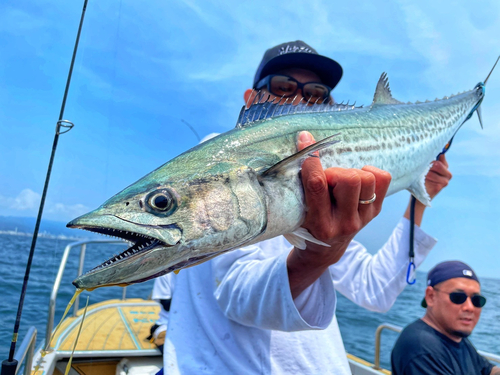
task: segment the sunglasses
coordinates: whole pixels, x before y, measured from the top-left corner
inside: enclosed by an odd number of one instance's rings
[[[268,92],[278,97],[290,97],[295,95],[299,89],[302,91],[302,95],[307,101],[314,102],[319,101],[321,102],[329,97],[332,88],[322,83],[314,82],[301,83],[292,77],[285,75],[275,74],[264,77],[256,84],[255,88],[258,89],[266,88]]]
[[[436,288],[433,288],[436,290],[449,295],[450,301],[455,304],[459,305],[465,303],[465,302],[469,296],[464,292],[452,292],[450,293],[442,291]],[[471,301],[474,307],[481,308],[486,304],[486,298],[483,296],[479,294],[475,294],[471,296],[470,297]]]

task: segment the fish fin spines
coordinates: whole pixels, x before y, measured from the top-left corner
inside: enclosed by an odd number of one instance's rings
[[[321,103],[310,101],[301,101],[295,105],[296,98],[272,98],[268,95],[263,97],[258,91],[255,95],[260,98],[247,103],[241,110],[237,121],[236,128],[242,128],[258,121],[282,116],[299,114],[304,113],[327,112],[350,110],[361,109],[363,105],[356,107],[355,104],[333,103]]]
[[[442,98],[436,98],[433,100],[431,100],[427,99],[423,102],[417,100],[417,101],[413,103],[412,102],[408,102],[405,104],[422,104],[434,102],[438,102],[448,100],[461,95],[463,94],[467,94],[471,91],[465,91],[461,92],[457,92],[456,94],[449,95]]]
[[[394,98],[393,99],[391,92],[388,78],[387,73],[383,72],[379,80],[376,87],[372,105],[381,104],[404,104]]]

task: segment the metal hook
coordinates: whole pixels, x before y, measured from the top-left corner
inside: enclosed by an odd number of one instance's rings
[[[416,283],[416,278],[414,278],[411,282],[410,279],[410,275],[412,271],[415,271],[415,264],[412,257],[410,260],[407,271],[406,280],[407,284],[412,285]]]

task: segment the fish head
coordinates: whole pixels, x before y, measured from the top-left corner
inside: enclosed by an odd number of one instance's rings
[[[124,239],[132,245],[119,255],[114,256],[85,274],[79,277],[72,283],[79,288],[88,289],[104,286],[118,285],[122,286],[148,280],[179,269],[203,262],[225,251],[241,246],[264,231],[267,224],[266,200],[256,174],[252,169],[242,166],[227,165],[223,163],[212,169],[190,174],[185,172],[179,173],[172,179],[173,172],[166,179],[168,165],[152,172],[110,199],[97,209],[75,219],[66,225],[69,227],[82,229]]]

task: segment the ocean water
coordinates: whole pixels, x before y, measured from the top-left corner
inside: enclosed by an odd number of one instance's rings
[[[30,326],[35,326],[37,330],[37,348],[45,336],[50,296],[65,246],[75,241],[44,238],[38,238],[23,309],[19,332],[18,347]],[[8,358],[14,325],[27,261],[31,244],[31,237],[0,234],[0,311],[0,362]],[[54,326],[59,322],[66,307],[75,292],[75,288],[71,282],[76,278],[79,259],[79,248],[74,248],[74,253],[69,256],[59,290],[58,298],[56,302],[56,311]],[[98,244],[88,244],[86,252],[84,271],[88,271],[114,254],[121,253],[126,247],[122,245]],[[91,293],[83,292],[80,296],[80,308],[85,306],[87,296],[90,297],[89,304],[112,298],[122,298],[123,287],[110,287],[95,290]],[[127,297],[149,298],[152,290],[153,280],[127,287]]]
[[[375,330],[380,324],[387,323],[404,326],[423,316],[425,310],[419,306],[425,287],[425,273],[418,273],[417,283],[406,288],[388,313],[374,313],[360,307],[338,294],[337,317],[347,352],[372,362],[374,361]],[[37,346],[45,336],[46,322],[50,295],[64,248],[73,241],[39,238],[37,244],[20,326],[18,346],[30,326],[36,326],[38,333]],[[31,241],[31,237],[25,237],[0,234],[0,291],[2,295],[0,299],[0,361],[7,360],[19,298]],[[482,293],[489,300],[483,310],[481,318],[470,339],[477,349],[500,355],[500,343],[497,338],[500,337],[500,279],[482,279]],[[71,282],[76,276],[79,257],[77,250],[69,258],[60,288],[56,308],[55,325],[59,320],[75,290]],[[121,252],[121,246],[97,244],[87,246],[86,260],[84,270],[88,270],[114,253]],[[84,305],[87,294],[90,298],[90,304],[112,298],[121,298],[123,288],[111,287],[97,290],[91,293],[82,293],[80,307]],[[382,367],[390,368],[390,351],[398,335],[391,331],[385,331],[382,335],[381,356]],[[152,289],[153,281],[127,287],[127,297],[135,297],[148,298]]]

